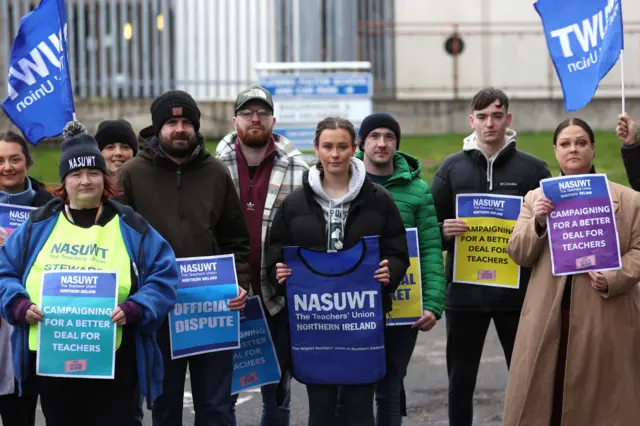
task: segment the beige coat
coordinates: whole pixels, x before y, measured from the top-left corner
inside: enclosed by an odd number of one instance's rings
[[[640,426],[640,289],[637,284],[640,280],[640,193],[611,182],[610,187],[620,244],[623,266],[621,270],[603,272],[610,286],[607,293],[600,293],[592,287],[587,274],[574,275],[573,281],[565,379],[562,426]],[[560,311],[566,277],[552,276],[550,252],[547,234],[538,236],[532,211],[533,204],[542,194],[539,188],[528,193],[508,245],[508,253],[516,263],[533,268],[518,328],[507,387],[502,426],[550,426],[554,381],[560,334]]]

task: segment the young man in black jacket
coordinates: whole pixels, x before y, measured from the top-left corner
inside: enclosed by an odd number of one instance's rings
[[[465,222],[456,218],[456,195],[460,193],[476,193],[499,194],[524,197],[529,191],[538,187],[541,179],[550,177],[550,172],[543,161],[516,149],[516,132],[509,128],[512,116],[508,109],[509,100],[503,92],[494,88],[486,88],[477,93],[471,103],[470,125],[475,131],[464,140],[463,151],[450,156],[440,165],[431,187],[439,221],[442,225],[443,237],[443,248],[447,251],[446,268],[447,291],[445,304],[447,332],[447,364],[449,379],[449,418],[451,426],[471,426],[473,419],[473,397],[480,360],[488,327],[493,319],[508,365],[510,361],[521,310],[531,270],[522,267],[519,288],[515,289],[484,286],[453,282],[454,238],[469,229]]]
[[[626,113],[619,116],[616,132],[617,136],[622,143],[621,152],[627,176],[632,189],[636,191],[640,191],[640,136],[637,125]]]

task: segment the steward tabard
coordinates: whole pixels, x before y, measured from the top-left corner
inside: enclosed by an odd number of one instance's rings
[[[118,271],[118,304],[125,301],[131,292],[131,263],[121,231],[119,218],[117,214],[104,226],[94,225],[88,229],[79,227],[69,222],[62,211],[49,237],[39,253],[28,275],[26,282],[26,288],[31,300],[40,306],[42,276],[45,271],[101,270]],[[29,348],[32,352],[37,350],[38,338],[38,324],[32,324],[29,331]],[[116,335],[116,349],[120,347],[122,339],[122,327],[118,327]]]
[[[336,252],[320,252],[292,246],[284,248],[284,261],[292,272],[285,283],[290,324],[290,338],[293,376],[302,383],[309,384],[344,385],[369,384],[377,382],[384,377],[386,371],[384,337],[384,318],[381,293],[382,286],[373,276],[379,267],[380,257],[379,240],[377,236],[363,238],[352,248]]]

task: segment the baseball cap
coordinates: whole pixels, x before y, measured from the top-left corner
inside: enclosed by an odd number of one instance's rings
[[[274,109],[272,97],[271,93],[266,89],[257,85],[253,85],[247,89],[240,92],[236,98],[235,107],[235,113],[239,110],[247,103],[253,100],[261,101],[267,105],[273,111]]]

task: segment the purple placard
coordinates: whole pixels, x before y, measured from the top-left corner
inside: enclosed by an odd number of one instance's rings
[[[540,182],[544,196],[552,201],[554,208],[547,218],[547,226],[552,262],[552,273],[556,276],[583,273],[591,271],[617,270],[621,268],[621,258],[614,212],[606,175],[600,174],[587,174],[545,179]]]

